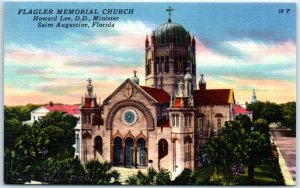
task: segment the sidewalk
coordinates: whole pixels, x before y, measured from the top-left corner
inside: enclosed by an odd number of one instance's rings
[[[279,128],[275,126],[270,126],[270,130],[271,132],[272,138],[274,138],[276,144],[279,150],[279,160],[281,169],[287,185],[296,185],[296,137],[292,137],[288,129],[280,128]]]

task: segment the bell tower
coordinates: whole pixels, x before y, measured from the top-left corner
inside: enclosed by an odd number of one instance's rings
[[[148,36],[146,36],[145,45],[145,80],[146,86],[152,87],[160,89],[164,89],[169,95],[173,96],[178,91],[177,85],[180,80],[180,74],[186,74],[189,70],[191,77],[190,83],[192,86],[192,90],[196,89],[196,60],[195,47],[196,43],[194,37],[191,37],[190,33],[182,26],[172,21],[171,17],[173,9],[170,7],[165,11],[169,11],[169,17],[167,22],[157,27],[152,33],[149,42]]]

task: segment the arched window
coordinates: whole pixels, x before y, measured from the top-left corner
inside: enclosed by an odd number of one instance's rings
[[[168,143],[165,139],[161,139],[160,141],[159,139],[158,145],[159,155],[159,159],[161,159],[167,155],[168,155]]]
[[[217,122],[217,131],[219,135],[221,133],[222,123],[223,115],[219,113],[215,115]]]
[[[87,116],[87,123],[90,124],[91,122],[91,115],[89,113]]]
[[[176,172],[177,165],[176,162],[176,140],[177,142],[176,138],[174,141],[173,139],[173,172]]]
[[[174,72],[176,75],[179,71],[178,66],[178,59],[176,56],[174,59]]]
[[[114,140],[113,151],[113,165],[115,166],[122,165],[123,161],[122,163],[123,159],[123,154],[122,139],[120,137],[116,137]]]
[[[165,72],[168,73],[169,73],[169,58],[167,55],[165,62]]]
[[[172,114],[172,125],[174,128],[175,124],[175,116],[176,115]]]
[[[147,164],[147,153],[146,142],[143,138],[139,138],[137,141],[137,161],[138,165],[142,166],[146,166]]]
[[[133,166],[134,164],[134,141],[133,139],[129,137],[130,138],[126,138],[125,143],[125,165],[128,166]]]
[[[182,68],[183,70],[182,63],[182,59],[183,58],[179,57],[179,63],[178,64],[179,68],[178,66],[179,73],[182,73]]]
[[[148,70],[149,68],[148,73],[149,74],[151,74],[151,59],[149,59]]]
[[[146,73],[146,77],[149,73],[149,60],[146,60],[146,66],[145,64]]]
[[[185,153],[184,157],[184,161],[191,161],[191,146],[192,140],[190,136],[186,136],[184,140],[184,153]]]
[[[204,121],[205,115],[204,114],[200,114],[198,119],[199,131],[200,137],[202,137],[204,132]]]
[[[103,142],[101,137],[100,136],[96,136],[94,140],[94,148],[95,152],[98,152],[101,156],[102,154]]]
[[[154,73],[159,73],[159,59],[157,56],[156,58],[154,70]]]
[[[176,117],[176,121],[175,119],[176,123],[175,122],[177,128],[179,125],[179,115],[174,116]]]
[[[80,141],[79,134],[76,134],[76,153],[79,153],[80,143]]]

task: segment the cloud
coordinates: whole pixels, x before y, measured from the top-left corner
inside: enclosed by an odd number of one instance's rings
[[[111,47],[112,52],[113,51],[135,51],[139,53],[143,52],[144,48],[144,43],[146,35],[151,33],[151,27],[148,26],[141,21],[133,21],[130,20],[122,22],[118,22],[116,28],[115,26],[114,31],[111,36],[107,36],[107,34],[104,36],[99,35],[95,35],[92,39],[82,43],[87,46],[89,45],[98,46]]]
[[[237,55],[231,55],[220,53],[212,49],[205,46],[203,42],[197,39],[197,64],[199,72],[213,74],[220,76],[226,76],[230,75],[245,78],[251,78],[256,77],[273,79],[282,76],[283,79],[295,80],[296,58],[296,43],[293,41],[288,41],[277,43],[267,43],[260,41],[243,40],[229,41],[225,41],[221,42],[223,46],[228,46],[228,48],[234,49],[237,51]],[[242,57],[240,51],[244,51]],[[283,73],[280,76],[280,71]]]
[[[70,33],[62,40],[53,41],[41,46],[31,44],[13,43],[5,44],[5,104],[13,104],[31,102],[46,102],[50,100],[67,103],[77,103],[85,92],[86,80],[90,76],[94,81],[95,90],[101,98],[105,98],[127,78],[132,78],[132,70],[137,70],[141,85],[144,85],[144,45],[145,35],[151,33],[150,27],[140,21],[118,22],[118,27],[114,28],[113,32],[102,35],[95,31],[90,31],[87,37]],[[267,99],[275,101],[276,97],[283,101],[295,99],[296,45],[294,41],[268,42],[245,39],[221,41],[212,45],[208,46],[196,37],[197,73],[204,73],[208,84],[208,88],[235,88],[236,96],[239,100],[245,100],[249,98],[248,93],[253,88],[258,90],[262,99]],[[17,96],[19,100],[14,100],[12,96]],[[214,49],[213,46],[220,46]],[[287,98],[282,97],[283,93]]]

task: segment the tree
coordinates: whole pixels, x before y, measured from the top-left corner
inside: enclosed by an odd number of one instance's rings
[[[36,137],[36,145],[35,145],[38,149],[39,154],[43,155],[47,152],[47,156],[60,156],[61,158],[65,158],[72,157],[74,153],[73,145],[75,141],[75,131],[74,129],[77,123],[78,118],[63,112],[54,111],[49,113],[45,116],[38,122],[35,122],[32,127]]]
[[[120,174],[115,170],[110,169],[112,168],[112,164],[107,162],[101,163],[98,161],[89,161],[85,166],[86,173],[85,178],[85,183],[88,184],[99,184],[103,185],[114,184],[118,184],[119,182],[119,178]]]
[[[153,168],[148,168],[147,171],[147,173],[145,174],[140,171],[137,172],[137,174],[129,176],[126,180],[126,183],[129,185],[169,185],[171,184],[170,173],[168,170],[164,169],[162,169],[158,172]]]
[[[22,125],[22,121],[27,120],[30,116],[30,112],[34,105],[28,105],[24,107],[5,107],[5,120],[4,118],[5,141],[4,145],[5,149],[4,163],[5,169],[5,183],[23,183],[30,180],[33,175],[35,177],[33,173],[37,171],[37,164],[41,164],[48,156],[56,160],[59,159],[65,159],[69,157],[73,157],[74,151],[73,145],[75,141],[75,132],[74,128],[77,124],[78,118],[72,116],[61,112],[55,112],[49,113],[39,122],[35,122],[32,126],[26,125]],[[58,171],[66,171],[64,168],[57,168]],[[57,166],[58,165],[50,165],[49,168]],[[49,174],[56,174],[52,172]]]
[[[239,144],[236,145],[233,151],[233,155],[238,159],[245,165],[247,165],[248,169],[248,180],[250,185],[254,185],[254,169],[256,165],[261,164],[262,161],[266,158],[270,157],[270,155],[268,155],[271,150],[270,145],[270,139],[268,131],[268,125],[266,121],[262,119],[259,119],[253,123],[250,129],[246,129],[242,126],[240,128],[239,132],[240,136]],[[249,118],[248,123],[244,121],[244,124],[249,124],[250,120]],[[241,126],[243,123],[239,122]]]
[[[213,137],[207,142],[204,148],[204,152],[207,156],[209,159],[211,164],[214,165],[215,171],[214,169],[214,174],[216,177],[217,180],[218,178],[220,168],[220,166],[223,166],[225,162],[225,158],[226,152],[227,152],[225,143],[223,142],[221,137]]]
[[[262,119],[259,119],[252,124],[249,117],[243,116],[236,118],[236,121],[230,121],[225,123],[225,128],[222,129],[222,134],[218,137],[213,138],[206,143],[204,150],[211,163],[217,167],[215,173],[218,180],[218,166],[223,165],[223,174],[225,177],[225,184],[230,182],[226,182],[230,174],[226,174],[226,171],[229,172],[230,164],[237,163],[242,163],[248,167],[248,176],[249,184],[254,184],[254,169],[256,165],[260,164],[265,158],[272,157],[269,155],[271,150],[270,145],[270,140],[268,129],[268,125],[266,121]]]
[[[281,120],[282,125],[286,127],[291,129],[295,134],[296,132],[296,102],[287,102],[289,103],[282,104],[280,105],[282,112],[282,122]]]
[[[258,102],[248,104],[247,106],[247,110],[251,110],[253,113],[253,119],[254,121],[258,119],[264,119],[266,120],[268,124],[275,122],[280,122],[282,119],[282,114],[280,106],[278,104],[267,101],[266,102],[256,101]]]
[[[172,182],[173,185],[195,185],[196,182],[195,177],[192,170],[190,169],[185,168]]]

